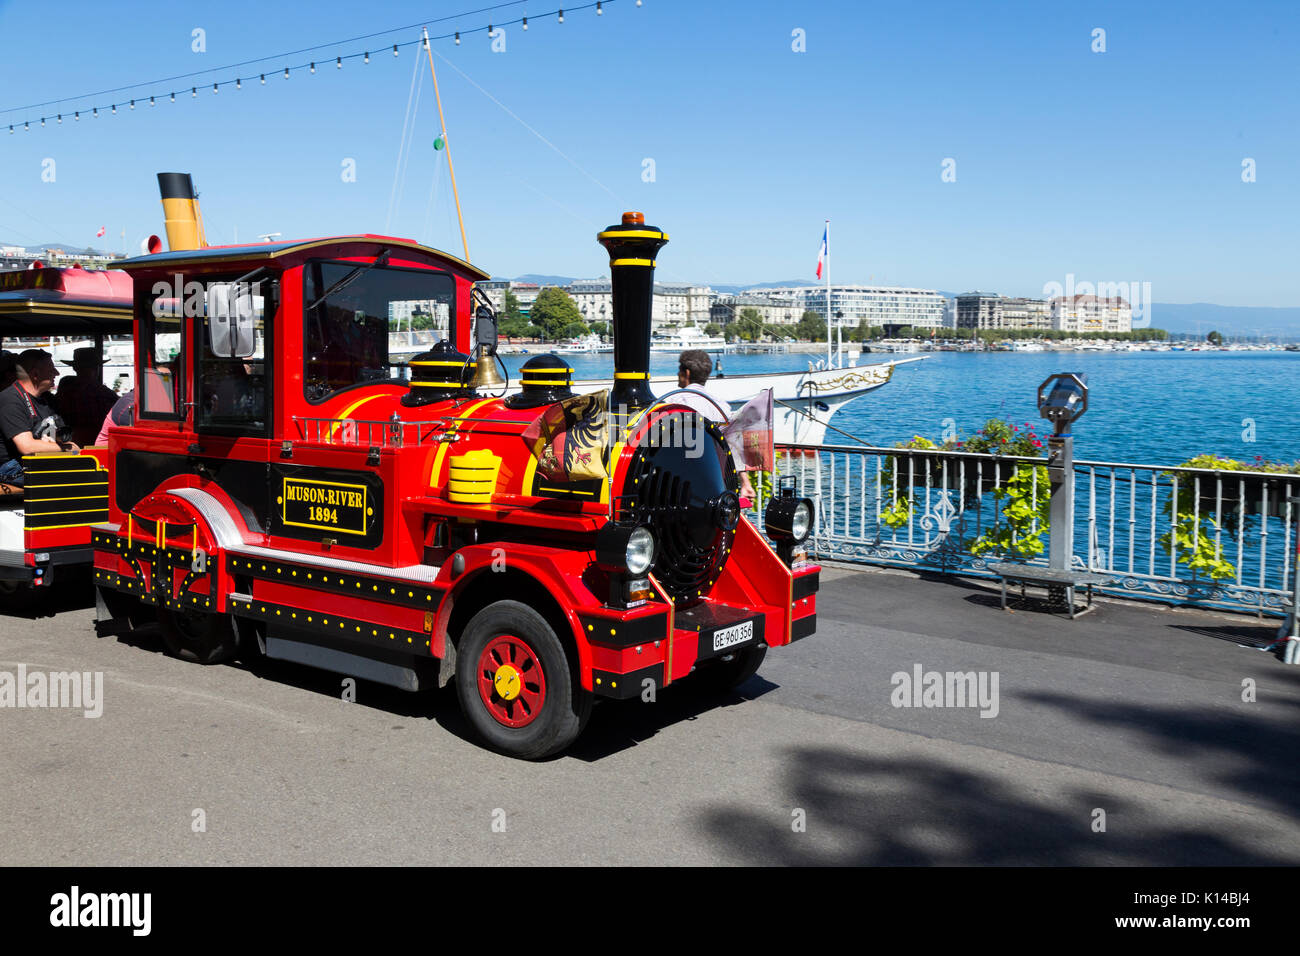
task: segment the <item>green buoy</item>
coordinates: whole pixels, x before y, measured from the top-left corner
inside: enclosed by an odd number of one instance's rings
[[[445,145],[445,140],[440,135],[433,140],[433,146],[435,150],[442,150]]]

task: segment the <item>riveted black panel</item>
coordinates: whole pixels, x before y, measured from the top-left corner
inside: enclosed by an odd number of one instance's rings
[[[598,617],[578,615],[584,634],[590,642],[607,646],[623,648],[665,640],[668,636],[668,618],[666,613],[622,621]]]
[[[644,681],[651,680],[656,691],[663,685],[663,663],[658,663],[624,674],[617,674],[612,672],[593,669],[593,690],[596,695],[616,699],[631,699],[641,695],[646,686]]]
[[[331,593],[436,611],[446,588],[362,575],[342,573],[328,568],[285,560],[251,557],[245,554],[236,553],[227,556],[227,570],[232,575],[270,580]]]
[[[383,513],[384,487],[381,477],[373,472],[304,467],[276,463],[271,468],[271,495],[270,534],[316,542],[325,537],[333,537],[342,545],[370,548],[378,546],[383,538]]]

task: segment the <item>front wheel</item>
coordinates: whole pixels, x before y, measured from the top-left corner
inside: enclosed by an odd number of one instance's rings
[[[592,695],[581,688],[564,647],[546,619],[534,609],[516,601],[501,600],[476,613],[465,629],[457,647],[456,687],[461,709],[478,735],[499,752],[523,759],[540,759],[562,751],[577,738],[590,714]]]
[[[176,611],[158,607],[158,618],[164,643],[168,651],[175,657],[202,664],[217,664],[231,659],[237,654],[238,642],[232,619],[224,615],[191,611]]]

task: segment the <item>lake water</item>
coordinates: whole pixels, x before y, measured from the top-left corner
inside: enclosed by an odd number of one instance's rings
[[[1106,353],[944,353],[898,368],[889,384],[854,401],[837,413],[831,423],[875,445],[889,446],[919,434],[938,441],[950,419],[960,434],[970,434],[992,416],[1051,429],[1037,417],[1035,402],[1036,388],[1048,375],[1063,371],[1087,373],[1090,408],[1074,429],[1076,458],[1173,465],[1205,452],[1248,461],[1260,456],[1269,461],[1300,461],[1300,353],[1224,352]],[[809,354],[727,355],[724,370],[733,374],[806,368]],[[610,374],[611,354],[566,356],[579,378]],[[676,372],[675,355],[652,354],[652,371],[657,374]],[[529,356],[504,356],[513,374]],[[869,353],[861,364],[885,359]]]

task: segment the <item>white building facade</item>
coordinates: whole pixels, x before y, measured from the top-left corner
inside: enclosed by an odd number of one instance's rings
[[[1051,312],[1051,327],[1058,331],[1069,333],[1115,333],[1132,331],[1132,312],[1130,304],[1122,298],[1102,298],[1092,295],[1078,295],[1071,297],[1055,297],[1049,301]]]
[[[928,289],[858,285],[831,285],[830,290],[830,312],[832,321],[838,319],[846,327],[855,327],[863,322],[874,327],[890,324],[912,326],[917,328],[938,329],[944,326],[945,298],[939,291]],[[799,312],[812,311],[825,318],[827,314],[827,291],[825,286],[802,286],[751,290],[746,293],[790,302]]]

